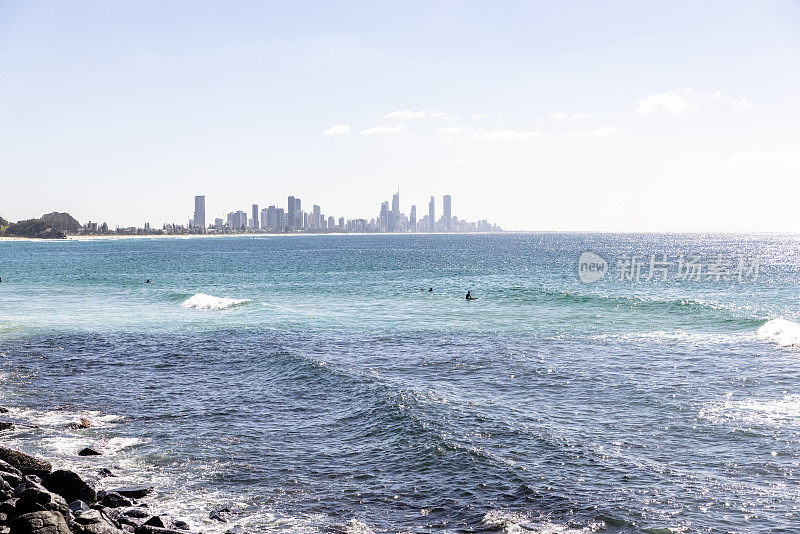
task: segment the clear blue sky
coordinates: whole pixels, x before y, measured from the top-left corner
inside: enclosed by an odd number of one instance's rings
[[[755,230],[800,231],[797,203],[800,191],[800,2],[619,2],[265,2],[49,2],[0,0],[0,215],[15,220],[64,209],[83,222],[89,219],[125,226],[187,221],[195,194],[206,194],[208,216],[278,202],[293,194],[335,216],[372,218],[399,185],[403,212],[414,202],[422,212],[430,195],[452,194],[454,214],[467,219],[488,218],[509,229],[684,230]]]

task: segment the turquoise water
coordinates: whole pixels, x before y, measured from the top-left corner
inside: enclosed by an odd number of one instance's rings
[[[441,531],[634,532],[660,529],[719,532],[792,530],[797,523],[800,451],[800,352],[799,236],[544,234],[493,235],[355,235],[103,240],[74,242],[0,242],[0,390],[14,420],[40,425],[3,435],[5,441],[93,476],[101,465],[113,468],[124,481],[153,484],[159,489],[152,504],[185,517],[205,532],[223,531],[238,523],[253,531]],[[583,284],[576,275],[579,254],[590,249],[611,262],[622,255],[734,254],[762,260],[757,280],[620,282],[612,275],[594,284]],[[210,508],[227,504],[235,510],[229,524],[208,521]],[[64,425],[83,414],[94,422],[91,430],[69,431]],[[101,459],[77,458],[74,452],[89,444],[105,451]],[[467,289],[479,300],[465,301]]]

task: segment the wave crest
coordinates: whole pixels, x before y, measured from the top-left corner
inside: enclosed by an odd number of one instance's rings
[[[234,307],[251,301],[251,299],[237,299],[213,296],[203,293],[196,293],[181,304],[182,307],[199,309],[204,310],[220,310]]]
[[[800,324],[780,318],[769,320],[760,327],[757,333],[759,338],[776,343],[782,346],[788,346],[800,347]]]

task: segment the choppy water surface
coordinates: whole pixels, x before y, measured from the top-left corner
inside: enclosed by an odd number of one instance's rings
[[[0,243],[0,404],[12,408],[6,418],[39,426],[3,434],[2,441],[91,475],[100,467],[110,467],[121,476],[98,484],[145,483],[158,487],[152,506],[187,518],[200,530],[216,533],[239,523],[253,531],[425,532],[430,531],[636,532],[662,529],[717,532],[788,531],[800,526],[800,411],[799,238],[792,236],[523,234],[480,236],[307,236]],[[611,259],[620,254],[741,254],[763,258],[758,280],[630,283],[607,278],[589,286],[578,281],[576,261],[584,249]],[[208,510],[224,504],[235,510],[229,524],[209,522]],[[89,444],[102,449],[103,458],[78,458],[75,451]],[[94,423],[88,430],[65,430],[65,425],[83,415]],[[467,289],[480,299],[465,301]]]

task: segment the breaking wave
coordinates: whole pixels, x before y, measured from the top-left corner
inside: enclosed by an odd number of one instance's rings
[[[212,296],[204,293],[196,293],[181,304],[182,307],[199,309],[204,310],[219,310],[231,308],[240,305],[251,302],[251,299],[238,299]]]
[[[769,320],[760,327],[757,333],[758,337],[764,340],[773,342],[785,347],[800,347],[800,324],[780,318]]]

